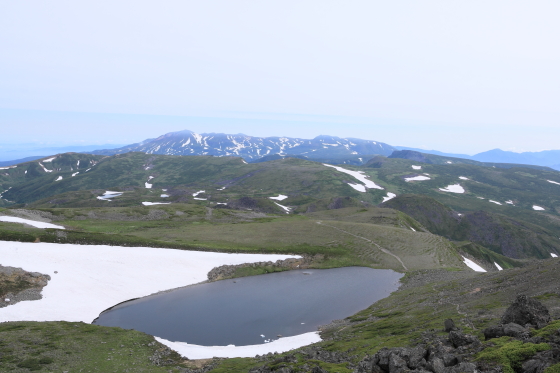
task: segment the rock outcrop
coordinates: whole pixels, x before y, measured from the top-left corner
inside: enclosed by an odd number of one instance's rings
[[[525,295],[518,295],[514,302],[506,311],[502,317],[501,322],[504,324],[513,323],[521,325],[531,325],[539,329],[547,325],[551,320],[551,319],[548,309],[535,299],[530,298]]]

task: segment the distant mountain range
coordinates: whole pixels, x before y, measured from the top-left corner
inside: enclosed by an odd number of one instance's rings
[[[101,146],[84,146],[60,148],[43,148],[39,154],[52,154],[70,152],[77,152],[100,155],[113,155],[134,152],[168,155],[182,155],[239,156],[249,163],[267,161],[289,157],[294,157],[337,164],[363,165],[376,155],[389,156],[396,150],[410,150],[429,155],[432,162],[437,163],[449,161],[467,163],[482,162],[489,166],[501,164],[530,165],[549,167],[560,171],[560,150],[518,153],[496,149],[472,155],[453,153],[399,146],[392,146],[382,142],[352,138],[343,138],[332,136],[318,136],[312,139],[281,137],[256,137],[240,134],[205,133],[199,134],[186,130],[168,133],[157,138],[145,140],[139,143],[118,147],[113,145]],[[0,168],[40,158],[36,152],[25,158],[0,162]],[[443,157],[437,161],[433,155]]]
[[[538,152],[529,152],[517,153],[509,151],[504,151],[500,149],[495,149],[473,155],[446,153],[435,150],[427,150],[415,148],[396,146],[395,148],[402,150],[412,150],[428,154],[473,160],[481,162],[498,163],[508,163],[517,164],[536,165],[549,167],[560,171],[560,150],[549,150]]]
[[[201,155],[224,156],[236,156],[241,157],[248,162],[253,162],[272,155],[285,156],[292,155],[303,156],[308,159],[326,161],[344,160],[339,163],[362,164],[375,155],[389,155],[396,149],[388,144],[375,141],[329,136],[318,136],[313,139],[308,139],[281,137],[254,137],[241,134],[225,134],[207,133],[199,134],[186,130],[166,134],[155,139],[149,139],[142,142],[115,149],[97,150],[89,153],[100,155],[112,155],[133,152],[141,152],[151,154],[174,155]]]

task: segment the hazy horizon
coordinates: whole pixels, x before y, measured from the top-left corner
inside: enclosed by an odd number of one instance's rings
[[[556,20],[560,4],[553,1],[515,2],[507,1],[456,3],[430,0],[420,3],[294,1],[270,2],[237,1],[193,2],[166,1],[158,4],[146,1],[86,3],[57,0],[46,2],[6,2],[0,15],[0,125],[2,129],[0,143],[15,144],[42,142],[53,146],[88,144],[130,144],[184,128],[199,132],[243,133],[259,137],[276,136],[311,138],[322,134],[373,140],[395,145],[455,153],[474,154],[496,148],[517,152],[556,149],[560,123],[560,51],[555,47],[560,25]]]

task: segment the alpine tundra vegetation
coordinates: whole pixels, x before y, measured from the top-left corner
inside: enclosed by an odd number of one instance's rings
[[[204,372],[366,372],[393,373],[409,371],[441,373],[454,372],[554,373],[560,363],[558,330],[560,314],[559,276],[560,232],[560,173],[547,167],[479,162],[405,150],[399,151],[381,143],[323,137],[312,140],[286,139],[271,140],[180,132],[129,147],[93,153],[63,153],[6,167],[1,171],[0,246],[0,371]],[[398,290],[356,314],[321,327],[305,337],[283,336],[249,350],[242,346],[214,348],[218,357],[199,359],[193,349],[137,331],[89,324],[105,309],[134,298],[205,281],[222,281],[295,269],[322,269],[349,266],[389,269],[405,274]],[[183,156],[197,147],[214,146],[220,141],[223,153]],[[343,149],[337,153],[315,152],[313,148]]]

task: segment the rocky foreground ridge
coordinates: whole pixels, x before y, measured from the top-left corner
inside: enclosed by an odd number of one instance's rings
[[[485,337],[484,341],[473,335],[463,333],[451,319],[446,320],[444,326],[445,336],[438,335],[434,330],[423,333],[421,342],[412,347],[383,348],[373,355],[368,355],[356,364],[352,364],[353,356],[343,352],[327,351],[319,347],[310,347],[278,357],[271,353],[260,358],[267,363],[249,371],[253,373],[291,373],[300,372],[323,373],[329,372],[320,366],[320,362],[343,364],[353,369],[353,373],[403,373],[407,372],[428,373],[472,373],[481,372],[504,373],[555,373],[560,371],[560,322],[552,322],[548,309],[538,301],[520,294],[503,315],[500,324],[486,328],[483,332]],[[302,356],[306,361],[302,364]]]

